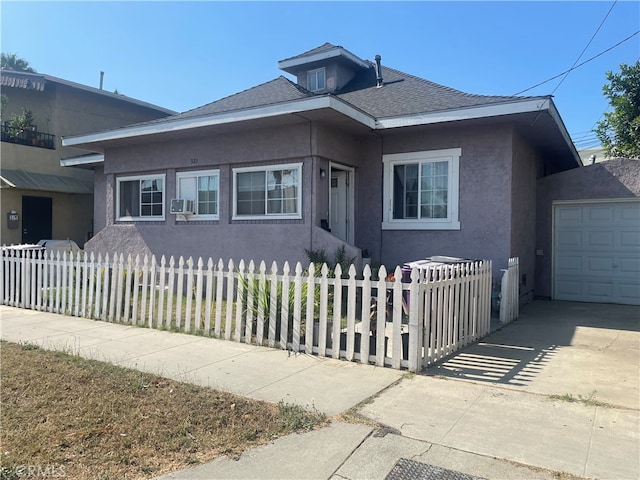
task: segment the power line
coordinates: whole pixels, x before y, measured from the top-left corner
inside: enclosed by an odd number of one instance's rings
[[[526,92],[545,84],[570,72],[592,61],[613,49],[619,46],[623,43],[629,40],[640,33],[640,29],[624,39],[612,46],[592,57],[577,65],[575,65],[570,69],[566,71],[552,77],[531,87],[528,88],[513,94],[513,96],[519,95]]]
[[[574,68],[580,59],[588,48],[603,25],[613,9],[617,2],[617,0],[614,1],[609,10],[602,21],[581,53],[575,61],[572,66],[567,72],[555,88],[551,93],[552,96]]]
[[[574,144],[575,145],[579,144],[584,143],[593,137],[597,136],[594,130],[595,128],[609,110],[610,112],[611,108],[610,104],[605,110],[599,117],[593,125],[590,130],[586,131],[576,132],[570,135]],[[640,62],[640,55],[636,60],[636,62]],[[598,138],[598,140],[598,146],[600,143]],[[580,138],[574,138],[578,136]],[[585,148],[590,148],[588,147],[582,147]]]
[[[591,137],[589,136],[595,135],[594,129],[602,119],[607,111],[611,108],[609,106],[600,116],[593,125],[589,131],[583,132],[578,132],[585,135],[582,136],[573,141],[575,142],[573,143],[580,142],[583,138],[587,137]]]

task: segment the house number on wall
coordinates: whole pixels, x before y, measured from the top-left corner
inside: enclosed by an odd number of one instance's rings
[[[196,158],[191,158],[190,161],[191,165],[199,164],[198,163],[198,159]]]

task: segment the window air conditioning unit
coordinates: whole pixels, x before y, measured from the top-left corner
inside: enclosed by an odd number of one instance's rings
[[[193,214],[194,209],[193,208],[194,204],[193,200],[181,199],[171,199],[170,214]]]

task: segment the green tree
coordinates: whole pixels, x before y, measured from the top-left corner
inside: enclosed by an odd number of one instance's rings
[[[0,62],[0,67],[3,69],[26,72],[32,73],[36,73],[35,69],[30,66],[28,61],[18,57],[16,54],[11,54],[1,53]]]
[[[598,122],[595,132],[602,145],[607,156],[612,157],[621,157],[640,158],[640,60],[633,65],[621,64],[619,73],[607,72],[606,77],[610,84],[603,85],[603,91],[614,111],[604,113],[604,119]]]

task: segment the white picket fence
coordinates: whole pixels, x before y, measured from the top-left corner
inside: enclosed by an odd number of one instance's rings
[[[368,265],[358,279],[352,264],[344,276],[339,264],[333,273],[324,264],[318,272],[312,263],[305,270],[299,262],[292,271],[287,262],[280,271],[274,262],[268,270],[265,263],[221,261],[164,258],[112,255],[57,253],[8,250],[3,251],[0,293],[4,305],[90,318],[98,320],[213,336],[224,339],[355,361],[417,371],[490,333],[491,261],[442,266],[412,271],[410,281],[403,283],[399,266],[388,279],[385,266],[379,268],[375,280]]]
[[[519,257],[509,258],[507,269],[502,270],[503,273],[501,287],[500,320],[501,324],[507,324],[518,318],[519,312],[519,281],[520,277],[519,270]]]

